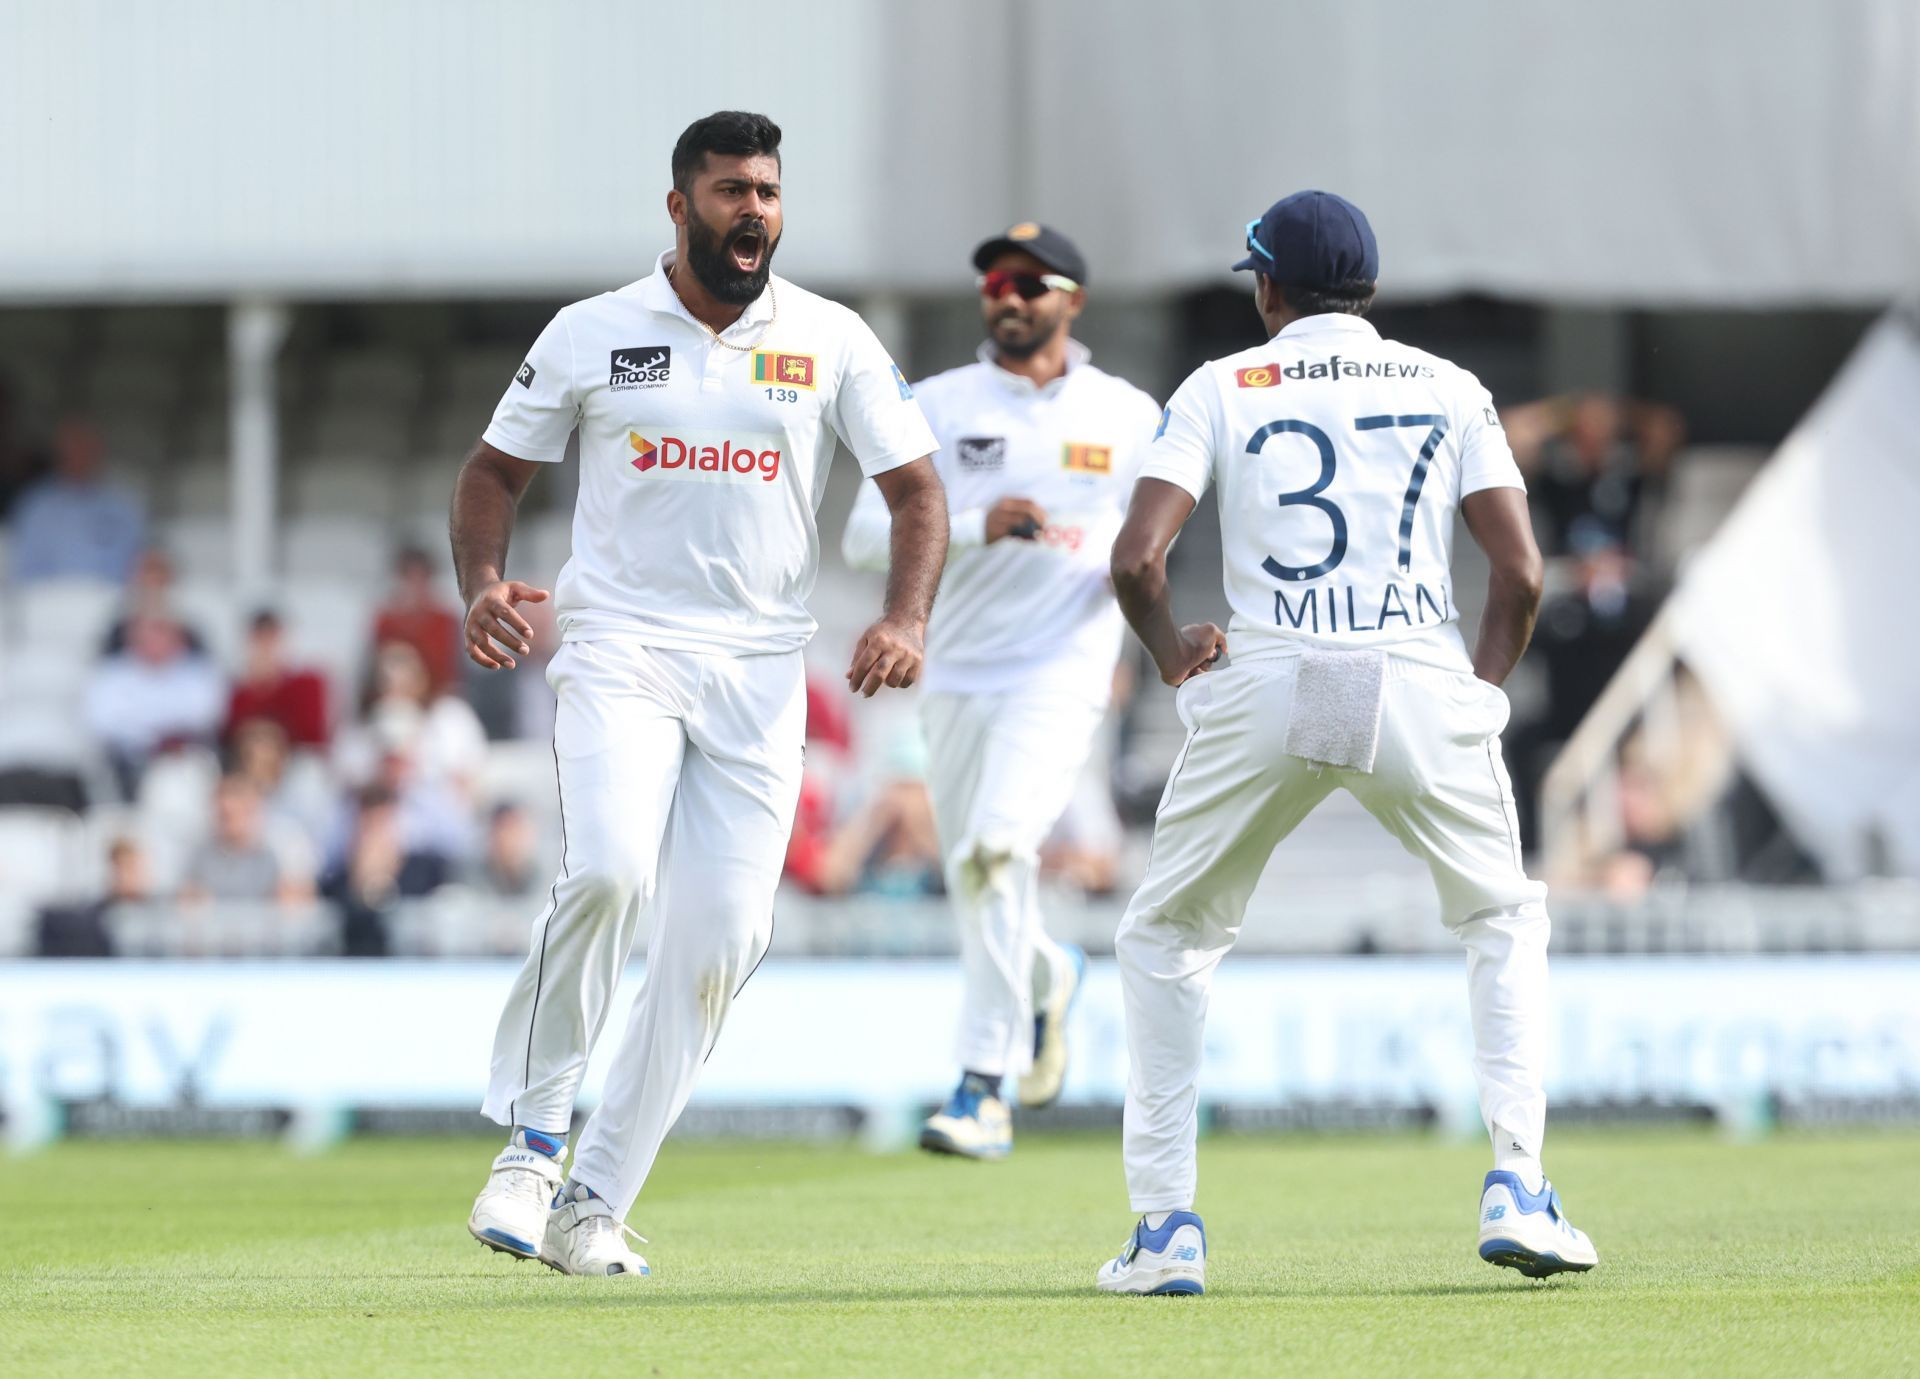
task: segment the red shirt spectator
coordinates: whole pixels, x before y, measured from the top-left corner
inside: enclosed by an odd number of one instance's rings
[[[402,549],[395,562],[396,586],[387,603],[377,613],[372,637],[376,646],[398,641],[416,649],[427,669],[432,695],[436,696],[458,686],[463,619],[460,613],[440,600],[433,587],[433,566],[424,552],[416,548]]]
[[[327,682],[318,671],[289,667],[284,660],[284,632],[279,617],[271,611],[260,611],[251,622],[242,673],[232,692],[223,736],[230,740],[237,726],[252,718],[265,718],[279,725],[294,746],[323,748],[330,736]]]

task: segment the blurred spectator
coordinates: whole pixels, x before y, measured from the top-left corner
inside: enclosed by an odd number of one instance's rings
[[[1538,840],[1537,800],[1539,783],[1562,745],[1568,740],[1651,623],[1659,603],[1627,551],[1592,532],[1582,536],[1575,572],[1576,586],[1547,600],[1539,615],[1529,655],[1545,672],[1546,697],[1543,711],[1507,733],[1506,742],[1524,838],[1531,844]]]
[[[37,918],[36,951],[40,957],[112,957],[113,943],[106,916],[118,905],[143,903],[151,898],[152,892],[149,861],[143,848],[131,838],[119,837],[108,848],[108,880],[106,893],[100,899],[77,905],[54,906],[44,909]]]
[[[1656,500],[1669,462],[1685,439],[1685,425],[1677,412],[1665,406],[1594,393],[1548,399],[1507,409],[1501,416],[1516,458],[1526,477],[1544,554],[1551,556],[1572,553],[1580,541],[1602,542],[1631,551],[1640,550],[1639,515],[1650,499]]]
[[[29,485],[20,495],[12,513],[12,570],[16,582],[64,578],[95,579],[119,584],[127,580],[145,538],[145,517],[138,499],[103,479],[103,441],[97,429],[75,417],[63,422],[55,433],[53,473]]]
[[[549,879],[540,864],[537,835],[532,818],[521,804],[504,802],[495,806],[489,817],[486,837],[473,878],[476,888],[486,894],[503,899],[526,899],[538,893]]]
[[[211,743],[224,714],[228,695],[221,675],[205,658],[188,652],[181,626],[165,617],[138,615],[129,622],[126,650],[99,663],[86,687],[84,713],[88,728],[104,746],[125,797],[132,798],[142,771],[155,754],[182,745]]]
[[[297,903],[313,897],[313,880],[310,862],[292,838],[270,836],[263,799],[257,786],[248,777],[231,772],[220,779],[213,798],[213,826],[209,837],[190,856],[180,894],[182,901],[261,902]]]
[[[257,612],[250,625],[240,677],[234,685],[228,708],[225,735],[230,741],[237,728],[250,719],[269,719],[280,726],[293,746],[320,748],[326,746],[329,735],[326,680],[318,670],[289,666],[285,659],[285,636],[280,617],[270,609]]]
[[[444,863],[408,851],[404,840],[399,804],[391,789],[375,784],[358,793],[347,845],[341,858],[322,879],[321,893],[338,907],[342,922],[342,952],[351,957],[384,957],[391,949],[390,923],[393,906],[402,899],[428,894],[446,879]]]
[[[374,621],[373,640],[379,647],[398,642],[414,648],[424,663],[432,695],[440,695],[458,685],[463,617],[434,588],[434,566],[424,551],[412,546],[399,551],[395,564],[395,583]]]
[[[287,829],[310,841],[325,838],[335,819],[335,787],[321,760],[311,754],[292,752],[285,730],[276,722],[266,718],[249,718],[238,724],[227,746],[228,769],[250,781],[261,794],[271,827]]]
[[[406,757],[409,777],[450,791],[462,801],[470,799],[486,754],[486,737],[473,710],[459,697],[434,690],[426,665],[415,647],[405,642],[382,643],[375,655],[371,683],[361,722],[342,734],[337,755],[346,777],[362,785],[380,776],[386,758],[397,751]]]
[[[924,782],[925,748],[916,731],[898,739],[889,755],[889,777],[845,825],[827,830],[819,818],[797,820],[787,853],[786,875],[807,890],[827,896],[857,892],[904,897],[936,895],[944,891],[942,860],[930,799]]]
[[[125,650],[128,628],[135,617],[141,615],[166,617],[180,626],[186,646],[195,654],[205,654],[205,643],[199,632],[179,617],[174,609],[172,594],[175,578],[175,571],[170,555],[158,548],[148,548],[139,556],[127,585],[125,610],[109,631],[102,654],[115,655]]]

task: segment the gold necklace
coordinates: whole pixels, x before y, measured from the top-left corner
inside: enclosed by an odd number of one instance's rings
[[[777,297],[770,277],[767,289],[770,303],[770,315],[759,337],[748,345],[737,345],[723,339],[720,334],[688,308],[675,283],[676,264],[668,266],[666,274],[670,288],[688,316],[701,326],[717,345],[739,352],[752,352],[763,342],[777,319]]]

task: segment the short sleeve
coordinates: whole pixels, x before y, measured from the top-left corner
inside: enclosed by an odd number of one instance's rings
[[[1155,436],[1136,477],[1157,479],[1180,486],[1198,501],[1210,482],[1215,451],[1217,402],[1213,383],[1205,368],[1195,371],[1178,389],[1161,416]]]
[[[579,405],[574,386],[573,352],[570,332],[562,314],[554,317],[537,339],[527,357],[507,387],[483,436],[485,443],[506,454],[530,462],[552,463],[563,459],[567,439],[579,421]]]
[[[1163,411],[1149,395],[1136,389],[1129,389],[1126,400],[1127,406],[1126,412],[1129,444],[1126,449],[1125,467],[1120,475],[1129,489],[1139,474],[1150,453],[1152,445],[1158,433]]]
[[[1515,488],[1525,491],[1526,485],[1512,453],[1489,391],[1469,374],[1462,379],[1462,397],[1459,404],[1458,429],[1461,480],[1459,497],[1491,488]]]
[[[842,372],[826,418],[838,437],[854,455],[864,474],[870,477],[934,453],[939,446],[905,378],[868,326],[856,317],[852,321]]]

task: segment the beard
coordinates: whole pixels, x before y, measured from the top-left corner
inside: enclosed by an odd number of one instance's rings
[[[749,221],[734,225],[723,236],[697,217],[688,220],[688,267],[709,295],[719,302],[731,306],[746,306],[756,300],[766,288],[771,274],[771,261],[779,240],[769,238],[764,221]],[[738,241],[749,235],[758,236],[761,246],[758,264],[749,272],[741,272],[730,252]]]
[[[1012,324],[1013,318],[1006,318],[991,324],[990,331],[997,351],[1010,358],[1020,360],[1029,358],[1043,348],[1058,334],[1064,322],[1057,318],[1050,321],[1034,318],[1027,334],[1010,338],[1003,328]]]

